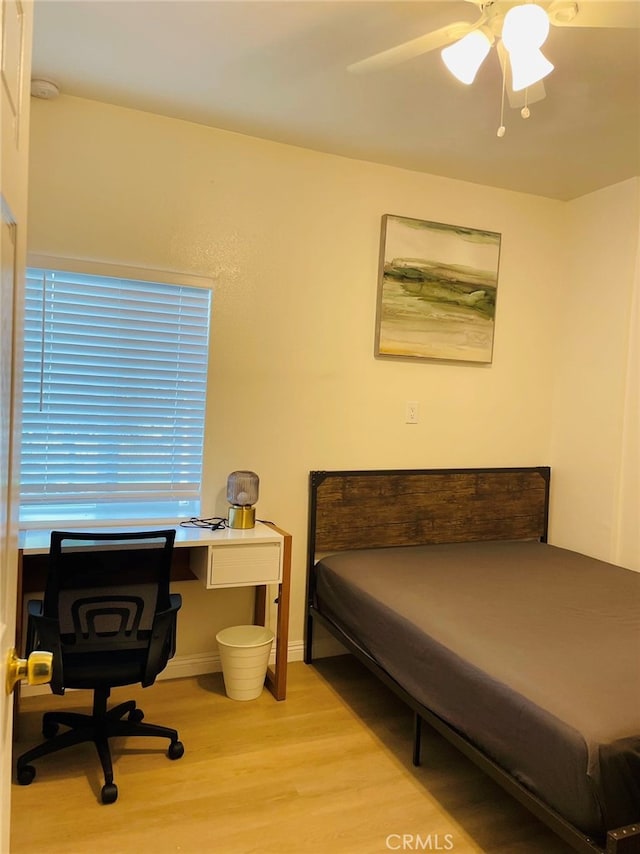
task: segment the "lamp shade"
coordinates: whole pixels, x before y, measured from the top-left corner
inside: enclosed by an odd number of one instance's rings
[[[502,40],[505,46],[510,53],[516,50],[529,50],[535,48],[540,48],[548,36],[550,25],[548,16],[544,9],[534,3],[528,3],[523,5],[515,6],[508,10],[505,16],[502,29]]]
[[[536,49],[532,51],[520,52],[514,52],[509,54],[512,76],[512,87],[514,91],[519,91],[541,80],[546,76],[554,69],[554,65],[544,56],[540,50]]]
[[[227,478],[227,499],[231,506],[229,510],[228,525],[231,528],[246,529],[255,527],[255,510],[253,506],[258,500],[259,484],[259,478],[255,472],[241,470],[232,472]]]
[[[440,51],[442,59],[448,69],[458,80],[468,85],[472,83],[482,63],[490,50],[491,42],[485,33],[480,30],[474,30],[458,41]]]
[[[259,491],[259,478],[257,474],[251,471],[241,471],[233,471],[228,477],[227,484],[227,499],[230,504],[238,506],[252,506],[257,502]]]
[[[514,91],[519,91],[541,80],[553,70],[554,66],[539,50],[549,34],[549,17],[543,8],[533,3],[511,7],[505,16],[502,31],[502,41],[509,54],[512,76],[512,87]]]

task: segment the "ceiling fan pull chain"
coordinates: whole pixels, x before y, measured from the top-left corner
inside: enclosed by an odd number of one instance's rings
[[[526,87],[524,95],[525,99],[524,105],[521,111],[521,115],[524,120],[530,117],[530,110],[528,106],[528,99],[529,87]]]
[[[502,89],[501,102],[500,121],[500,125],[497,131],[498,138],[503,138],[506,132],[506,128],[504,124],[504,105],[505,99],[506,79],[506,75],[505,66],[503,63],[502,68]]]

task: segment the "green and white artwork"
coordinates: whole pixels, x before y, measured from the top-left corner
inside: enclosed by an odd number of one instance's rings
[[[490,363],[492,358],[501,235],[494,232],[385,214],[382,221],[376,339],[376,356],[437,359]]]

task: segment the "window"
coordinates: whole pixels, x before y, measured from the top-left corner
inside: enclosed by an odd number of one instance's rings
[[[21,469],[21,523],[26,526],[52,520],[164,520],[199,514],[202,466],[211,289],[164,281],[149,281],[147,271],[123,271],[130,275],[99,275],[75,271],[79,265],[66,261],[65,269],[29,267],[26,280],[23,415]]]

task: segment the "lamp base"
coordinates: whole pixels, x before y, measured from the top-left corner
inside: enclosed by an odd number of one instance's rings
[[[255,527],[255,508],[250,506],[242,506],[232,505],[229,509],[228,527],[235,529],[247,529]]]

